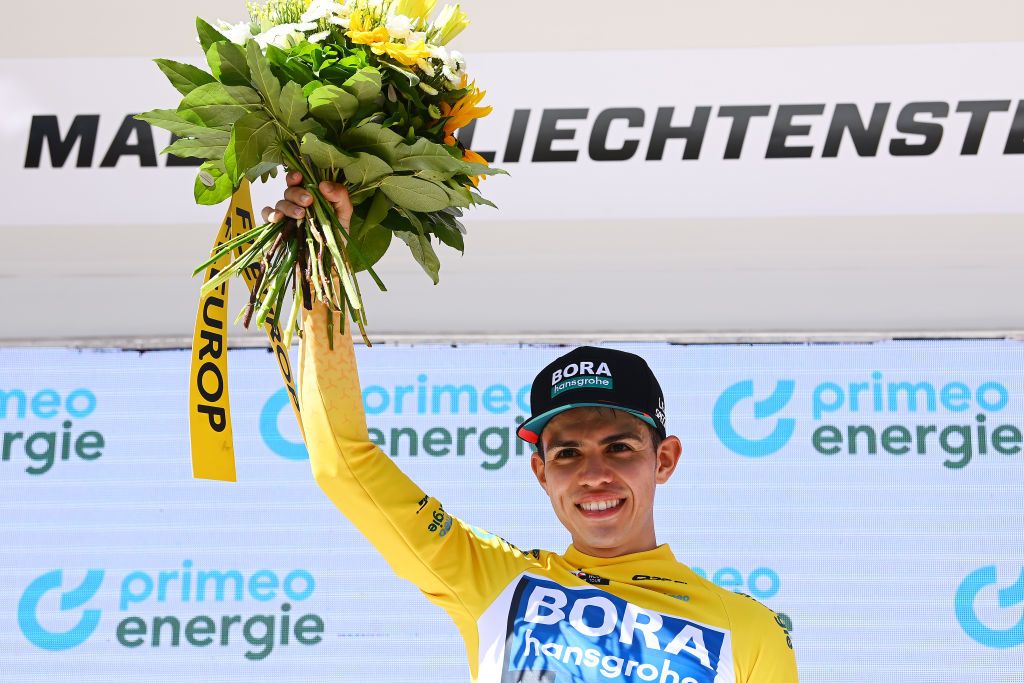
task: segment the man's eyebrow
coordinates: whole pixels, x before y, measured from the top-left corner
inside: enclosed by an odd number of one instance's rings
[[[600,445],[606,445],[613,442],[627,439],[639,441],[643,440],[639,433],[631,431],[625,431],[608,436],[600,441]],[[574,440],[559,440],[555,439],[546,447],[549,449],[568,447],[580,447],[582,442]]]
[[[611,435],[601,440],[599,444],[605,445],[617,441],[628,439],[639,441],[643,440],[639,433],[631,431],[627,431]]]

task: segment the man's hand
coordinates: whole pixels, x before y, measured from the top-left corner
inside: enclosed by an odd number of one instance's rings
[[[312,206],[314,200],[312,196],[303,185],[303,176],[297,172],[289,172],[286,177],[287,187],[282,200],[278,201],[275,207],[263,207],[262,216],[265,222],[277,221],[287,217],[299,219],[306,215],[306,208]],[[322,181],[319,186],[320,191],[324,197],[333,207],[339,220],[344,228],[348,229],[353,208],[347,189],[344,185],[327,181]]]

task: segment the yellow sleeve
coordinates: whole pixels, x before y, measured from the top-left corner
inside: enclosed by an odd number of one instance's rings
[[[799,683],[795,655],[787,621],[751,597],[741,594],[733,594],[733,599],[728,601],[728,609],[733,625],[732,631],[733,645],[737,667],[737,683]]]
[[[448,610],[478,616],[526,562],[524,554],[498,537],[475,533],[473,528],[445,512],[440,502],[424,493],[398,466],[369,439],[352,340],[348,329],[341,335],[342,318],[336,314],[334,348],[330,350],[327,335],[327,308],[317,301],[311,311],[302,310],[303,335],[299,355],[299,390],[303,430],[315,480],[333,502],[386,559],[396,574],[418,586],[432,601]]]

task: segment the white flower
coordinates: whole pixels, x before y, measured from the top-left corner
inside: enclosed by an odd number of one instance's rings
[[[246,22],[235,24],[231,24],[224,21],[217,21],[217,27],[221,33],[232,42],[243,46],[247,41],[253,38],[253,36],[250,23]]]
[[[420,42],[425,42],[426,36],[426,32],[411,32],[407,35],[405,40],[406,44],[414,44]]]
[[[430,54],[431,58],[437,59],[445,62],[448,58],[448,52],[446,47],[442,46],[428,45],[428,49],[430,50]]]
[[[307,38],[308,42],[313,43],[317,43],[326,38],[331,34],[331,30],[325,30],[311,35]]]
[[[318,24],[315,22],[305,22],[295,25],[297,30],[306,31],[314,31],[318,28]]]
[[[410,35],[413,25],[413,21],[409,17],[402,15],[395,15],[388,18],[386,25],[387,30],[390,36],[395,39],[404,39]]]
[[[444,77],[454,84],[458,84],[461,80],[466,70],[466,64],[462,53],[456,50],[451,50],[444,60],[444,64],[442,68],[442,73]]]
[[[327,19],[329,24],[340,26],[347,29],[350,25],[350,18],[346,16],[345,17],[339,16],[334,16]]]
[[[344,6],[334,0],[313,0],[310,5],[300,18],[300,22],[315,22],[327,18],[331,15],[340,13],[345,10]]]
[[[302,42],[305,38],[304,34],[297,29],[298,24],[283,24],[273,27],[256,36],[254,38],[263,50],[270,44],[282,49],[287,49]]]

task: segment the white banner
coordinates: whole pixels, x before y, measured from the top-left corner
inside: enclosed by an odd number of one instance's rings
[[[472,148],[489,153],[513,176],[488,179],[485,189],[501,209],[474,211],[473,220],[636,219],[736,216],[1016,213],[1024,212],[1024,198],[1015,185],[1024,168],[1024,90],[1011,65],[1024,62],[1024,43],[472,54],[469,68],[496,110],[472,132]],[[176,106],[178,97],[149,59],[0,59],[0,181],[10,201],[0,225],[209,223],[212,209],[192,204],[193,167],[169,166],[157,153],[170,142],[170,135],[129,118],[135,112]],[[280,186],[256,189],[257,204],[278,198]],[[58,187],[62,200],[50,201]]]

